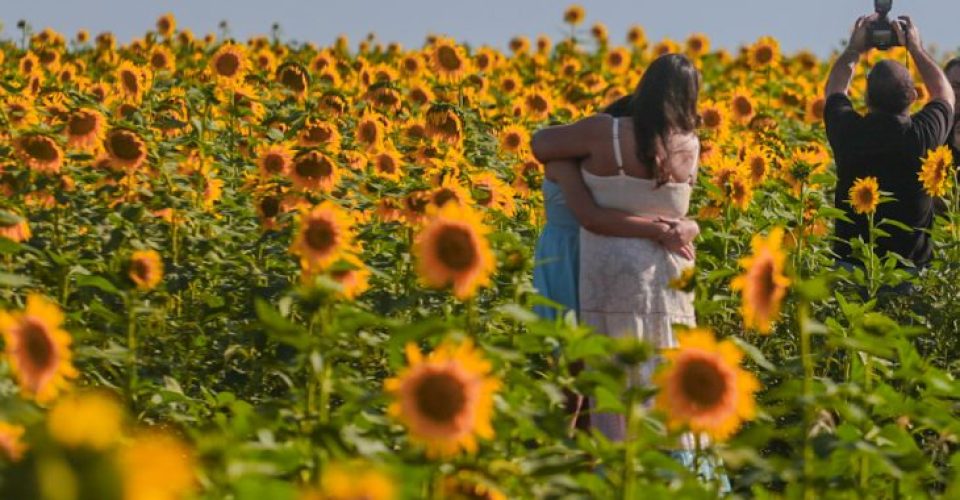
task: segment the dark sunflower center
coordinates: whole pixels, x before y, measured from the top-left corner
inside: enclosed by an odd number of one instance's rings
[[[239,71],[240,61],[237,55],[230,53],[224,53],[215,61],[215,67],[218,74],[225,77],[232,77]]]
[[[305,232],[305,239],[308,245],[317,252],[326,252],[335,244],[335,230],[329,222],[324,220],[312,220],[309,224]]]
[[[313,126],[306,129],[305,137],[308,141],[319,144],[327,143],[332,138],[332,132],[329,128],[320,126]]]
[[[713,110],[707,110],[703,115],[704,125],[709,128],[715,128],[721,125],[721,119],[720,114]]]
[[[527,101],[529,106],[533,109],[538,112],[544,112],[547,110],[548,106],[546,99],[539,95],[532,95]]]
[[[359,129],[361,140],[365,143],[371,144],[376,142],[378,137],[378,130],[375,124],[371,122],[364,122]]]
[[[298,175],[305,178],[318,179],[330,176],[332,172],[332,166],[326,158],[316,155],[308,155],[297,162],[295,169]]]
[[[151,60],[151,65],[155,68],[164,68],[167,64],[167,59],[163,53],[159,53],[159,52],[152,55]]]
[[[68,123],[69,134],[75,136],[84,136],[94,131],[97,123],[96,117],[94,115],[87,113],[79,113],[71,117]]]
[[[143,153],[138,139],[132,133],[115,133],[110,136],[109,140],[110,150],[114,155],[123,160],[135,160],[140,158]]]
[[[614,67],[618,67],[623,64],[624,60],[621,54],[615,52],[610,54],[608,58],[608,63]]]
[[[274,197],[268,197],[261,200],[260,206],[263,216],[269,218],[275,217],[279,213],[280,209],[280,203],[278,199]]]
[[[453,47],[446,46],[442,46],[438,49],[437,56],[438,54],[438,59],[442,68],[448,71],[455,71],[460,69],[463,63]]]
[[[721,402],[727,390],[727,383],[722,373],[717,369],[716,365],[705,360],[694,359],[683,364],[680,376],[680,384],[685,398],[692,402],[701,409],[708,409]]]
[[[457,196],[452,190],[445,188],[441,188],[434,196],[434,202],[438,207],[442,207],[446,202],[453,200],[457,200]]]
[[[130,71],[123,71],[120,76],[123,86],[128,92],[132,93],[136,93],[140,90],[139,81],[137,75]]]
[[[756,58],[757,62],[762,64],[769,63],[773,58],[773,51],[771,47],[763,46],[757,49]]]
[[[45,138],[36,137],[28,140],[25,145],[25,149],[28,155],[31,157],[44,162],[55,161],[60,157],[54,143],[50,140]]]
[[[281,83],[290,90],[298,93],[303,92],[306,88],[306,81],[302,74],[291,68],[286,68],[281,74]]]
[[[520,134],[512,133],[507,135],[506,139],[506,143],[509,148],[519,148],[521,144],[521,139],[519,135]]]
[[[150,267],[143,259],[138,259],[131,262],[130,270],[133,275],[138,279],[142,281],[148,280],[150,275]]]
[[[776,291],[776,284],[774,278],[775,269],[772,260],[767,260],[760,265],[757,277],[758,291],[758,299],[764,303],[766,303],[770,301],[774,292]]]
[[[394,159],[387,155],[381,155],[378,159],[378,170],[385,173],[391,174],[397,172],[397,167]]]
[[[22,327],[22,334],[23,350],[31,365],[36,368],[41,370],[49,367],[54,358],[55,348],[48,335],[45,326],[35,320],[27,319]]]
[[[753,112],[753,107],[749,100],[743,97],[739,97],[734,100],[734,107],[738,114],[742,116],[748,115]]]
[[[449,422],[463,410],[466,404],[466,397],[464,384],[449,374],[441,373],[425,375],[415,389],[415,398],[417,407],[422,414],[434,422],[443,423]]]
[[[443,229],[438,238],[437,245],[437,253],[440,260],[445,266],[457,271],[463,271],[468,269],[474,264],[477,259],[477,254],[472,236],[466,229],[459,227],[448,227]]]
[[[284,159],[281,155],[277,154],[268,154],[264,160],[264,166],[265,170],[269,173],[274,174],[282,172],[284,165]]]

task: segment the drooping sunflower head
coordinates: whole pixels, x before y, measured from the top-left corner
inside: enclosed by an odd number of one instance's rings
[[[474,347],[471,341],[467,340],[458,344],[447,340],[425,357],[413,343],[407,346],[408,367],[400,372],[397,377],[385,380],[385,388],[394,400],[387,411],[407,427],[411,440],[424,446],[429,457],[452,457],[463,451],[473,454],[477,449],[477,438],[493,438],[493,429],[490,422],[493,412],[493,397],[499,386],[499,381],[491,375],[492,367]]]
[[[875,212],[880,200],[879,185],[876,177],[870,176],[863,178],[858,178],[850,189],[848,194],[849,198],[849,203],[857,214],[871,214]]]
[[[151,249],[146,250],[140,250],[133,252],[129,260],[128,267],[128,276],[138,289],[146,291],[154,289],[163,279],[163,264],[159,253]]]
[[[295,96],[300,98],[305,96],[309,86],[309,75],[306,68],[296,63],[285,63],[276,70],[276,79],[284,88]]]
[[[355,139],[359,144],[367,149],[375,149],[381,146],[385,138],[384,120],[380,114],[367,112],[363,114],[358,121],[355,130]]]
[[[419,275],[428,287],[440,288],[452,285],[455,294],[459,299],[471,298],[479,287],[488,284],[496,264],[486,237],[489,230],[483,223],[480,215],[464,204],[446,203],[431,218],[417,236],[414,251],[417,257],[417,267]]]
[[[98,111],[91,108],[82,108],[73,112],[67,119],[65,129],[68,146],[83,151],[94,152],[102,146],[104,136],[106,132],[106,118]]]
[[[458,144],[463,138],[464,133],[462,120],[458,114],[450,107],[445,105],[434,105],[426,112],[426,122],[427,126],[426,130],[428,137],[444,141],[453,144]]]
[[[726,340],[718,342],[710,330],[702,329],[694,329],[678,334],[679,346],[664,353],[667,362],[653,379],[660,390],[655,400],[655,406],[665,413],[669,427],[673,429],[688,429],[697,433],[706,433],[716,440],[723,441],[730,437],[744,421],[754,418],[756,411],[754,394],[761,386],[755,376],[739,366],[744,354],[733,342]]]
[[[49,402],[56,398],[58,394],[69,386],[68,379],[75,378],[78,374],[72,363],[72,355],[70,349],[71,337],[62,327],[64,317],[59,307],[40,295],[28,295],[25,311],[0,311],[0,328],[5,338],[7,359],[24,396],[29,399],[34,399],[41,404]]]
[[[785,275],[785,262],[787,256],[783,249],[784,230],[778,227],[772,230],[767,237],[757,234],[752,241],[752,255],[739,260],[744,272],[731,282],[731,288],[742,293],[741,309],[745,325],[764,334],[770,333],[772,325],[779,315],[781,303],[791,282],[790,278]]]
[[[146,68],[139,67],[133,63],[125,60],[117,68],[115,73],[117,84],[117,88],[122,96],[134,103],[138,103],[142,100],[150,74],[149,70]]]
[[[335,187],[340,178],[340,169],[330,156],[316,150],[308,150],[300,153],[294,158],[290,174],[291,179],[296,187],[307,190],[315,190],[330,191]]]
[[[939,197],[944,196],[953,185],[956,174],[956,169],[952,152],[947,145],[938,147],[936,150],[929,151],[926,157],[922,159],[923,163],[919,176],[919,180],[923,183],[924,189],[930,196]]]
[[[40,122],[34,103],[29,99],[23,96],[13,95],[8,95],[3,104],[3,109],[11,125],[16,128],[25,128],[35,125]]]
[[[28,134],[17,139],[16,143],[18,155],[27,167],[35,171],[48,174],[59,172],[63,163],[64,154],[58,143],[51,137],[41,134]]]

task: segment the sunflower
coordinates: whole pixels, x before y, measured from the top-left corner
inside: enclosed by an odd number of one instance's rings
[[[632,25],[627,32],[626,39],[629,44],[635,48],[643,48],[647,43],[647,36],[644,28],[639,25]]]
[[[521,35],[512,37],[508,43],[509,48],[515,56],[521,56],[525,55],[529,52],[530,46],[530,40],[526,37]]]
[[[434,44],[431,51],[430,56],[431,63],[437,76],[446,81],[459,81],[463,76],[471,71],[471,64],[469,59],[463,49],[453,40],[446,38],[440,38]]]
[[[525,93],[522,102],[522,108],[524,113],[530,120],[539,121],[548,118],[554,106],[554,102],[546,92],[532,89]]]
[[[764,36],[759,39],[747,49],[747,61],[751,68],[755,69],[764,69],[774,66],[778,63],[780,56],[780,46],[778,40],[772,37]]]
[[[101,451],[112,447],[118,443],[122,435],[124,416],[122,407],[113,396],[101,391],[90,391],[86,392],[73,393],[60,399],[50,411],[47,418],[47,427],[51,436],[62,445],[73,448],[87,448]]]
[[[500,130],[499,139],[500,145],[503,150],[511,153],[520,154],[527,149],[530,142],[530,136],[529,132],[526,128],[519,125],[509,125]]]
[[[943,197],[953,185],[955,174],[954,159],[951,151],[948,146],[944,145],[928,152],[926,157],[922,159],[923,163],[922,168],[919,174],[919,179],[922,183],[925,191],[932,197]]]
[[[341,136],[335,122],[322,120],[314,118],[309,118],[305,122],[298,135],[298,144],[303,147],[310,148],[319,148],[331,154],[339,152],[341,148]]]
[[[28,447],[21,441],[26,429],[22,426],[3,421],[0,421],[0,455],[6,460],[12,462],[18,462],[23,456]]]
[[[870,214],[874,213],[879,203],[880,196],[878,182],[876,177],[870,176],[865,178],[858,178],[849,191],[849,203],[857,214]]]
[[[414,251],[417,257],[417,270],[425,284],[430,287],[439,288],[452,284],[455,296],[460,299],[470,298],[479,287],[487,285],[495,268],[495,261],[486,237],[489,230],[482,222],[480,215],[467,207],[459,204],[447,203],[431,217],[417,236]]]
[[[60,147],[54,139],[48,136],[40,134],[28,134],[17,139],[16,144],[16,148],[19,156],[28,168],[35,171],[43,173],[59,173],[63,162],[64,154]]]
[[[689,36],[685,43],[686,51],[685,51],[688,56],[695,59],[709,53],[710,49],[710,39],[704,34],[700,33],[696,33]]]
[[[33,126],[40,122],[36,109],[31,100],[23,96],[15,95],[8,95],[3,105],[3,109],[7,119],[14,128],[25,128]]]
[[[454,475],[445,476],[441,482],[442,498],[453,500],[505,500],[508,498],[504,494],[494,487],[489,485],[489,481],[482,481],[471,474],[464,472],[460,472]]]
[[[677,42],[669,38],[665,38],[652,47],[652,54],[653,58],[658,58],[668,54],[677,54],[681,52],[681,48]]]
[[[146,90],[146,86],[150,76],[149,70],[137,66],[133,63],[129,61],[122,61],[115,71],[118,91],[120,95],[130,102],[135,103],[140,103]]]
[[[463,204],[467,204],[471,199],[471,193],[457,181],[455,176],[446,176],[438,187],[431,192],[429,198],[430,203],[436,207],[441,208],[448,203]]]
[[[409,101],[418,106],[424,106],[435,100],[435,96],[430,86],[420,81],[415,81],[408,84],[408,88],[406,96]]]
[[[18,243],[22,242],[30,238],[32,234],[26,218],[10,212],[0,211],[0,236]]]
[[[236,83],[242,80],[245,75],[248,64],[245,49],[240,45],[228,43],[221,46],[211,58],[209,64],[210,71],[214,78],[230,84]]]
[[[582,23],[585,17],[585,11],[583,7],[577,4],[575,4],[568,7],[565,11],[563,16],[564,22],[570,24],[574,26],[578,25]]]
[[[265,179],[276,175],[283,176],[288,175],[292,165],[293,149],[287,144],[269,144],[263,143],[256,148],[257,163],[261,176]]]
[[[20,60],[18,65],[20,73],[24,77],[33,76],[35,73],[40,72],[40,62],[36,54],[32,52],[27,52]]]
[[[67,379],[78,377],[78,373],[72,364],[70,346],[72,340],[68,332],[62,329],[64,317],[59,307],[42,296],[31,293],[27,298],[26,309],[21,312],[0,311],[0,329],[5,339],[8,362],[21,389],[23,396],[43,404],[54,400],[60,391],[66,389],[68,385]]]
[[[757,111],[756,102],[750,91],[744,87],[739,87],[731,94],[729,102],[730,104],[730,109],[734,118],[741,124],[746,124],[753,118]]]
[[[365,112],[360,118],[357,123],[355,131],[355,140],[362,146],[368,150],[374,150],[380,148],[384,140],[385,133],[384,126],[384,120],[382,116],[375,113]]]
[[[700,105],[700,115],[703,128],[714,132],[718,135],[722,135],[727,129],[729,112],[726,106],[709,100],[705,100]]]
[[[91,108],[82,108],[73,112],[68,118],[65,125],[65,131],[68,147],[87,152],[96,152],[103,144],[103,140],[105,135],[106,119],[99,111]]]
[[[369,288],[369,282],[370,272],[359,258],[351,254],[345,254],[340,260],[332,265],[329,271],[329,276],[341,286],[340,293],[347,300],[352,300]]]
[[[457,344],[447,340],[425,357],[413,343],[406,346],[408,367],[400,372],[397,377],[385,380],[385,391],[394,399],[387,411],[406,426],[412,440],[424,446],[429,457],[452,457],[463,451],[474,453],[477,449],[477,437],[488,439],[493,437],[494,432],[490,422],[493,412],[493,397],[500,386],[500,381],[491,375],[492,368],[469,339]]]
[[[158,18],[156,22],[157,33],[166,38],[172,37],[176,29],[176,20],[172,13],[167,13]]]
[[[294,241],[291,247],[291,252],[300,257],[301,267],[309,272],[321,272],[344,255],[354,249],[353,220],[347,213],[334,203],[328,200],[313,207],[303,207],[300,213],[298,230]]]
[[[497,178],[493,172],[480,172],[482,173],[472,175],[470,179],[470,183],[472,187],[474,200],[477,205],[490,209],[494,209],[498,210],[508,217],[512,217],[516,209],[513,197],[512,189],[506,184]]]
[[[292,167],[289,174],[295,186],[302,189],[328,191],[332,190],[338,183],[340,176],[340,170],[335,161],[324,153],[316,150],[302,151],[294,158]]]
[[[149,56],[149,61],[151,68],[155,71],[167,71],[172,72],[176,70],[176,60],[172,52],[168,47],[161,45],[157,45],[153,47]]]
[[[762,147],[752,146],[745,152],[744,162],[751,185],[758,186],[762,184],[766,179],[770,170],[770,157],[768,151]]]
[[[733,206],[742,211],[746,211],[753,198],[754,192],[750,179],[742,174],[742,172],[738,172],[738,174],[731,177],[727,186],[727,192],[729,199]]]
[[[598,42],[602,44],[606,43],[609,37],[609,33],[606,25],[600,22],[597,22],[591,27],[590,32],[592,37]]]
[[[464,135],[464,131],[462,119],[459,116],[451,107],[444,105],[433,105],[426,113],[426,131],[428,137],[446,142],[452,144],[459,144]]]
[[[617,47],[607,52],[603,60],[604,67],[614,75],[623,75],[630,67],[631,57],[630,53],[624,47]]]
[[[784,232],[782,228],[774,228],[766,238],[759,234],[754,236],[751,243],[753,254],[739,260],[745,272],[733,280],[731,284],[732,289],[742,293],[741,309],[745,325],[749,328],[754,328],[764,334],[770,333],[772,323],[779,315],[781,303],[786,293],[791,281],[784,273],[785,262],[787,257],[782,248]]]
[[[149,249],[147,250],[139,250],[132,253],[128,263],[128,276],[138,289],[145,291],[154,289],[163,279],[163,264],[159,253],[154,250]]]
[[[132,131],[124,129],[117,128],[110,131],[106,136],[104,142],[104,146],[110,158],[112,167],[119,169],[134,170],[140,167],[145,161],[147,157],[147,148],[143,140],[139,135]]]
[[[277,69],[275,78],[285,89],[299,99],[305,97],[309,84],[309,77],[306,69],[298,64],[292,63],[285,63]]]
[[[821,123],[824,117],[825,103],[825,99],[821,96],[819,96],[814,98],[808,99],[805,109],[804,120],[808,123]]]
[[[321,477],[318,491],[311,488],[302,491],[297,500],[348,500],[352,499],[375,500],[391,500],[397,497],[397,487],[392,479],[378,467],[364,462],[355,461],[346,463],[335,463],[325,467]]]
[[[678,348],[663,351],[666,363],[653,378],[660,391],[655,398],[655,407],[666,414],[668,426],[673,430],[688,429],[696,433],[705,433],[719,441],[726,440],[737,431],[742,422],[753,419],[756,413],[755,393],[760,387],[760,383],[752,373],[740,367],[744,353],[730,340],[717,341],[709,329],[692,329],[678,334]]]
[[[178,438],[155,431],[149,431],[138,436],[129,444],[120,449],[117,459],[122,476],[123,498],[131,500],[150,500],[191,498],[197,483],[193,454],[190,448]]]
[[[403,159],[400,153],[396,149],[390,148],[386,148],[370,155],[369,162],[376,176],[394,181],[399,181],[403,173]]]

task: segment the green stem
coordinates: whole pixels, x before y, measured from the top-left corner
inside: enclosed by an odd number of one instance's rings
[[[627,430],[624,447],[623,488],[623,494],[622,498],[625,500],[632,500],[637,497],[636,492],[636,484],[635,459],[637,452],[636,448],[637,436],[637,421],[634,400],[632,390],[628,402],[626,418]]]
[[[814,419],[813,390],[814,365],[811,353],[810,331],[807,326],[808,311],[809,307],[806,302],[802,302],[799,307],[797,320],[800,334],[801,359],[804,373],[803,386],[803,414],[804,418],[803,437],[803,482],[804,500],[814,499],[814,490],[811,484],[813,473],[813,449],[809,434]]]
[[[127,398],[132,408],[135,401],[135,390],[137,383],[137,365],[138,361],[137,350],[137,337],[135,305],[135,299],[132,295],[127,297],[126,303],[127,311],[127,333],[128,367]]]
[[[804,212],[805,190],[805,184],[801,181],[800,186],[799,203],[798,207],[796,232],[797,248],[795,256],[795,271],[798,279],[802,277],[804,230]]]

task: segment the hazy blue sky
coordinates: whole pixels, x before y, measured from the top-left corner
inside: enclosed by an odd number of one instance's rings
[[[354,42],[373,30],[385,41],[398,41],[407,46],[419,46],[428,32],[446,33],[473,44],[489,44],[503,47],[514,34],[563,36],[564,26],[561,21],[563,9],[572,2],[552,0],[169,0],[0,0],[0,20],[5,24],[4,36],[14,36],[16,20],[27,19],[37,30],[47,26],[71,34],[83,27],[94,33],[111,30],[123,41],[150,29],[158,15],[168,11],[175,13],[181,26],[190,28],[197,34],[216,32],[219,20],[227,19],[233,36],[243,39],[251,35],[268,33],[272,22],[279,22],[286,38],[328,44],[343,32]],[[872,10],[873,0],[584,0],[579,3],[587,9],[587,25],[599,20],[608,26],[612,39],[621,41],[629,24],[642,23],[651,39],[669,36],[679,40],[696,31],[707,33],[717,46],[732,48],[766,34],[778,36],[785,50],[810,49],[825,55],[843,39],[856,16]],[[956,0],[895,0],[894,13],[909,12],[921,28],[925,41],[950,51],[960,46],[960,3]]]

